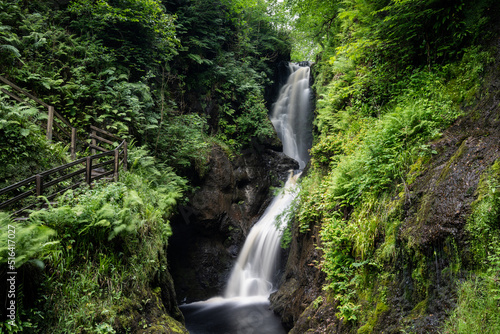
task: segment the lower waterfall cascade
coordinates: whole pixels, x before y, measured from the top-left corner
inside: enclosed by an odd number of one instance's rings
[[[204,301],[181,305],[180,307],[185,317],[187,330],[192,334],[228,334],[241,333],[277,334],[286,333],[278,318],[269,309],[269,296],[276,288],[273,283],[278,267],[283,224],[283,213],[290,205],[297,195],[296,184],[301,172],[290,171],[290,176],[279,195],[275,196],[259,220],[251,228],[230,275],[224,294],[220,297],[214,297]],[[270,118],[283,145],[283,152],[298,162],[300,170],[305,167],[309,159],[308,150],[311,146],[312,139],[311,110],[311,97],[309,81],[310,73],[310,66],[288,63],[289,74],[286,84],[281,88],[279,96],[270,114]]]
[[[224,298],[245,297],[262,297],[267,298],[273,289],[272,279],[277,269],[276,264],[280,246],[281,232],[276,226],[276,222],[278,215],[288,208],[295,196],[294,190],[299,173],[290,176],[282,191],[282,193],[275,197],[262,216],[257,223],[253,226],[248,235],[230,276],[226,290],[224,294]],[[280,221],[280,225],[284,222]]]

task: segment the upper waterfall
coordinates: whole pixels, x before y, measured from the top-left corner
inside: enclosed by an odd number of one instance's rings
[[[303,170],[310,158],[308,151],[312,144],[312,125],[311,108],[312,110],[310,83],[310,67],[297,64],[289,64],[289,74],[287,82],[281,89],[279,97],[277,101],[273,106],[271,114],[271,120],[283,145],[283,152],[287,155],[299,162],[299,168]]]

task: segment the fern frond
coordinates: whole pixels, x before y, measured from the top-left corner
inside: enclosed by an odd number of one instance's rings
[[[2,52],[4,50],[11,53],[16,57],[20,58],[21,56],[21,55],[18,49],[11,45],[0,45],[0,52]]]

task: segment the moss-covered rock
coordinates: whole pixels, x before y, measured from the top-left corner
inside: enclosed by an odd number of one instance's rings
[[[382,302],[378,303],[375,310],[372,315],[369,319],[366,324],[360,327],[357,332],[359,334],[369,334],[374,332],[374,329],[378,322],[378,319],[381,314],[388,311],[389,307]]]
[[[114,326],[119,332],[142,333],[162,333],[169,334],[174,333],[185,334],[189,333],[182,323],[168,314],[162,301],[161,287],[157,289],[145,291],[138,291],[128,298],[124,298],[114,311],[116,312],[116,318]]]

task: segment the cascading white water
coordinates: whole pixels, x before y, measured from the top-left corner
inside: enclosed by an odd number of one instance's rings
[[[281,230],[276,225],[276,217],[289,207],[296,194],[294,190],[297,176],[292,173],[280,195],[274,198],[272,202],[258,222],[252,227],[230,277],[225,294],[225,298],[259,296],[268,297],[272,290],[272,279],[276,271],[275,264],[279,253],[281,234]],[[293,64],[289,64],[290,73],[286,85],[281,89],[279,98],[272,111],[271,120],[283,144],[283,152],[299,162],[299,168],[303,169],[309,159],[310,136],[311,130],[309,124],[311,106],[310,101],[309,75],[310,67],[303,67]]]
[[[271,120],[283,145],[283,152],[299,162],[299,168],[303,169],[310,157],[308,150],[311,146],[312,137],[311,132],[311,109],[310,74],[310,68],[297,65],[298,64],[290,64],[289,68],[290,74],[287,83],[282,88],[278,99],[273,108],[271,115]]]
[[[255,296],[268,297],[272,290],[272,281],[273,277],[276,272],[276,262],[280,247],[281,232],[276,224],[277,216],[288,208],[295,196],[294,188],[299,174],[290,176],[281,194],[275,197],[257,223],[252,227],[238,258],[229,280],[224,296],[227,298],[238,297],[251,297]]]
[[[206,301],[180,306],[186,319],[186,325],[191,334],[224,333],[243,333],[280,334],[285,332],[276,317],[268,310],[268,298],[273,289],[272,281],[276,271],[276,264],[279,254],[282,231],[276,223],[276,218],[288,208],[296,195],[296,181],[300,174],[292,172],[280,195],[275,197],[260,219],[252,228],[247,237],[233,269],[223,298],[213,298]],[[271,120],[283,144],[285,154],[298,161],[300,170],[304,168],[309,158],[308,150],[311,145],[311,110],[309,80],[310,68],[290,63],[289,67],[290,73],[286,85],[281,89],[279,98],[275,104],[271,116]]]

